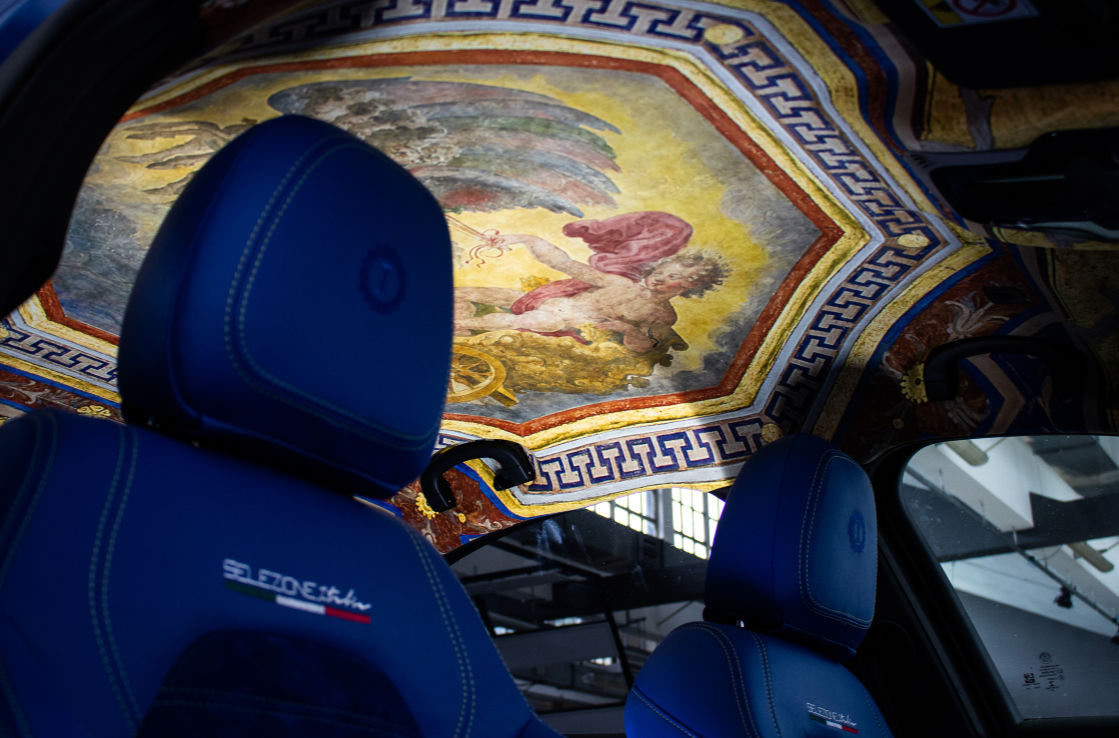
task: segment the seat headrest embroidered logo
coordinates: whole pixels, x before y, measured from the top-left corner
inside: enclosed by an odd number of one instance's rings
[[[867,534],[866,523],[861,513],[856,510],[852,512],[848,522],[848,535],[850,544],[853,550],[857,553],[861,553],[864,549],[866,544]]]
[[[366,254],[359,271],[359,287],[366,302],[378,313],[389,313],[396,309],[403,300],[406,287],[406,275],[403,265],[395,251],[386,245],[378,244]]]
[[[364,612],[371,609],[371,605],[358,600],[353,589],[349,589],[344,595],[339,587],[299,579],[266,569],[254,569],[248,564],[227,558],[223,560],[223,575],[227,588],[239,593],[265,600],[284,607],[340,619],[369,624],[372,618]]]
[[[810,720],[847,733],[858,734],[857,724],[849,714],[821,707],[812,703],[806,703],[807,712]]]

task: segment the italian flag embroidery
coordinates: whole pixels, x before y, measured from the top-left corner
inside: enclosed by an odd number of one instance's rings
[[[224,580],[227,587],[234,591],[264,600],[273,602],[278,605],[314,614],[367,624],[371,622],[370,616],[303,600],[279,594],[264,588],[228,579]]]
[[[811,720],[842,731],[853,734],[859,734],[857,728],[853,726],[844,724],[830,720],[820,715],[818,715],[810,711],[808,714]]]

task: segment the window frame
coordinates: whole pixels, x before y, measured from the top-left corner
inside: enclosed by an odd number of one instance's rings
[[[905,470],[913,456],[926,447],[956,439],[939,438],[909,443],[892,450],[868,465],[878,508],[880,559],[879,588],[886,576],[892,578],[912,616],[912,635],[920,635],[923,646],[939,668],[939,677],[953,693],[976,735],[1025,736],[1048,738],[1111,736],[1119,735],[1119,715],[1048,718],[1024,718],[999,675],[955,590],[916,523],[909,517],[901,498],[901,485]],[[979,437],[985,439],[1019,436],[1023,434],[1005,434]],[[1037,433],[1031,435],[1066,435]]]

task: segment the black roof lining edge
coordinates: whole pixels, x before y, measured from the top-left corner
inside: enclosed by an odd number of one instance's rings
[[[5,234],[0,254],[6,269],[0,270],[0,315],[7,315],[48,280],[61,258],[71,210],[87,169],[102,142],[126,110],[147,88],[201,51],[204,37],[196,0],[79,0],[67,4],[31,33],[0,68],[0,140],[23,142],[14,148],[1,176],[6,197],[0,201],[0,232]]]

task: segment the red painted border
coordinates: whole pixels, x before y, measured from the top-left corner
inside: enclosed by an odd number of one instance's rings
[[[53,322],[76,330],[86,335],[106,341],[114,345],[119,345],[119,337],[108,332],[78,320],[69,316],[65,315],[51,281],[49,281],[37,291],[37,295],[47,317]]]
[[[658,77],[699,112],[748,159],[820,230],[821,234],[797,262],[770,299],[732,361],[721,382],[713,387],[661,395],[604,402],[578,407],[523,423],[517,423],[481,416],[447,413],[445,418],[489,425],[523,436],[599,414],[703,401],[727,395],[733,392],[788,299],[804,277],[842,234],[842,229],[751,139],[730,118],[679,71],[663,65],[631,60],[560,52],[538,51],[469,50],[411,52],[268,64],[241,67],[186,93],[128,114],[121,119],[123,123],[168,110],[209,95],[241,80],[258,74],[314,70],[446,65],[451,64],[538,65],[609,69],[646,74]],[[117,344],[118,338],[64,315],[50,283],[39,291],[47,314],[52,320]]]

